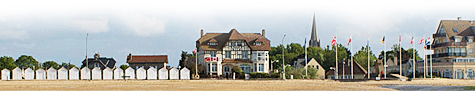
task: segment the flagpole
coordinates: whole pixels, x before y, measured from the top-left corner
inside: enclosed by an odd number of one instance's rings
[[[416,61],[415,56],[415,43],[413,43],[413,79],[415,79],[415,71],[416,73],[415,68],[415,61],[416,63],[415,59]],[[414,40],[414,36],[413,39],[411,40]]]
[[[370,38],[368,35],[368,39],[367,42],[368,40],[367,45],[367,51],[368,55],[367,53],[368,57],[367,60],[368,58],[368,79],[370,79],[371,70],[370,65],[370,57],[369,44],[370,43],[369,38]]]
[[[335,36],[335,40],[336,48],[335,46],[336,55],[335,53],[336,57],[335,55],[336,60],[335,58],[336,62],[334,63],[336,64],[335,68],[336,66],[335,70],[336,68],[336,79],[338,79],[338,45],[336,41],[337,39],[337,35]]]
[[[384,67],[383,65],[384,69],[384,77],[386,80],[387,75],[387,71],[386,66],[387,66],[386,53],[386,43],[384,43],[385,36],[384,38],[383,36],[383,41],[384,51],[383,49],[384,57]]]
[[[400,71],[399,75],[402,76],[402,53],[401,40],[401,34],[399,37],[399,61],[400,65],[399,63],[400,67]]]
[[[353,69],[353,52],[351,55],[351,79],[355,79],[354,78],[353,72],[354,74]],[[350,52],[352,52],[352,47],[353,49],[351,40],[352,38],[352,34],[350,37],[350,44],[351,42],[350,47]]]
[[[422,77],[426,78],[427,71],[426,70],[426,59],[427,61],[426,56],[425,43],[425,41],[423,45],[423,49],[424,53],[423,51],[424,55],[424,59],[423,64],[424,62],[423,66],[424,68],[423,67],[424,72],[424,76]],[[423,41],[425,37],[425,36],[424,34],[423,37]],[[421,40],[421,42],[422,42],[422,41]]]
[[[307,75],[308,71],[307,73],[308,69],[307,71],[308,65],[307,52],[307,48],[306,44],[307,46],[306,41],[306,36],[305,39],[304,45],[305,51],[305,64],[306,62],[305,67],[305,77],[309,78],[308,77]]]
[[[429,54],[430,62],[430,76],[432,80],[432,69],[433,71],[432,66],[432,54],[434,54],[434,53],[431,49],[431,47],[432,43],[430,43],[429,46],[429,51],[430,49],[433,53],[432,52],[430,56]],[[429,41],[431,42],[433,41]]]

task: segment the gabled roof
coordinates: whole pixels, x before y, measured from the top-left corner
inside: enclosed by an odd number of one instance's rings
[[[449,38],[453,36],[473,36],[475,35],[474,32],[475,30],[471,27],[474,27],[475,26],[473,22],[475,22],[475,21],[465,20],[441,20],[440,25],[439,23],[439,27],[437,31],[438,34],[442,27],[444,29],[446,34]],[[458,29],[458,32],[454,32],[453,30],[454,28]]]
[[[353,63],[353,68],[354,74],[367,74],[366,68],[365,70],[360,64],[355,61]],[[338,67],[338,73],[339,75],[343,74],[343,66],[345,66],[345,70],[344,70],[346,74],[352,73],[351,72],[351,65],[348,64],[348,61],[346,65],[342,65],[344,64],[341,62],[339,62]],[[326,74],[327,75],[334,75],[334,69],[331,69],[327,71]]]
[[[130,55],[126,58],[128,58],[127,61],[127,63],[140,63],[155,62],[161,62],[168,63],[168,56],[166,55]]]
[[[220,50],[224,47],[229,40],[245,40],[248,45],[251,49],[252,50],[271,50],[271,48],[270,41],[264,36],[259,33],[239,33],[236,29],[232,29],[229,33],[207,33],[201,37],[201,38],[196,41],[196,45],[197,49],[198,47],[203,50],[216,50],[214,51]],[[216,42],[219,44],[215,46],[211,46],[207,44],[211,42]],[[255,45],[253,44],[257,42],[262,42],[262,45]]]

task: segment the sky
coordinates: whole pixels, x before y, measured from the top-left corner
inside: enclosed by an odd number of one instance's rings
[[[262,0],[240,0],[236,1],[212,0],[182,0],[156,1],[134,0],[130,1],[120,0],[77,0],[73,1],[65,0],[11,0],[0,3],[0,56],[9,56],[16,59],[21,55],[30,55],[40,62],[50,61],[70,63],[79,66],[86,54],[86,34],[89,34],[87,41],[87,54],[90,58],[97,52],[103,57],[112,57],[117,61],[116,66],[126,63],[126,57],[130,52],[134,55],[169,55],[169,66],[176,67],[180,58],[181,50],[190,53],[195,49],[195,42],[200,36],[200,30],[203,29],[205,33],[226,33],[235,28],[241,33],[261,33],[262,28],[266,30],[266,36],[271,42],[272,47],[283,43],[281,38],[285,35],[284,44],[295,43],[303,44],[305,37],[310,37],[313,16],[315,15],[320,40],[322,46],[330,45],[333,37],[337,35],[337,43],[347,44],[349,37],[353,35],[353,52],[357,51],[366,44],[368,37],[373,51],[378,55],[385,48],[381,41],[383,36],[386,36],[386,49],[389,50],[393,44],[397,44],[400,34],[402,38],[402,46],[407,49],[412,47],[410,41],[413,35],[417,43],[422,38],[427,38],[436,32],[440,20],[456,20],[458,16],[463,20],[475,20],[475,9],[472,5],[475,1],[445,0],[397,0],[393,1],[379,0],[327,0],[323,1],[317,0],[294,0],[288,1]],[[422,50],[422,45],[416,45],[416,49]],[[419,54],[424,54],[420,51]]]

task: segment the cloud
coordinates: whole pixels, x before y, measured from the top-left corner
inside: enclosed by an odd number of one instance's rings
[[[9,39],[27,39],[29,38],[28,33],[24,30],[16,30],[18,31],[14,30],[0,30],[0,39],[8,40]]]
[[[13,46],[21,47],[27,49],[31,49],[35,47],[36,45],[36,43],[31,43],[27,44],[21,43],[15,43],[17,42],[13,43]]]
[[[144,14],[125,14],[121,16],[119,16],[122,21],[119,22],[124,25],[127,29],[127,31],[130,31],[140,36],[150,36],[164,33],[165,31],[166,24],[166,20],[160,19],[156,17],[143,15]]]
[[[70,22],[72,23],[71,25],[72,29],[75,29],[81,31],[85,31],[89,33],[98,33],[107,32],[109,31],[108,22],[109,22],[108,19],[83,19],[79,20],[74,20]]]

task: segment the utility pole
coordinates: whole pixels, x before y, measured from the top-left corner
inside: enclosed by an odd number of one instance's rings
[[[282,43],[283,47],[282,52],[282,56],[283,64],[282,62],[283,68],[282,66],[283,70],[283,76],[282,74],[284,81],[285,79],[285,61],[284,57],[285,51],[284,52],[285,48],[284,43],[284,39],[286,35],[284,35],[282,39]]]

